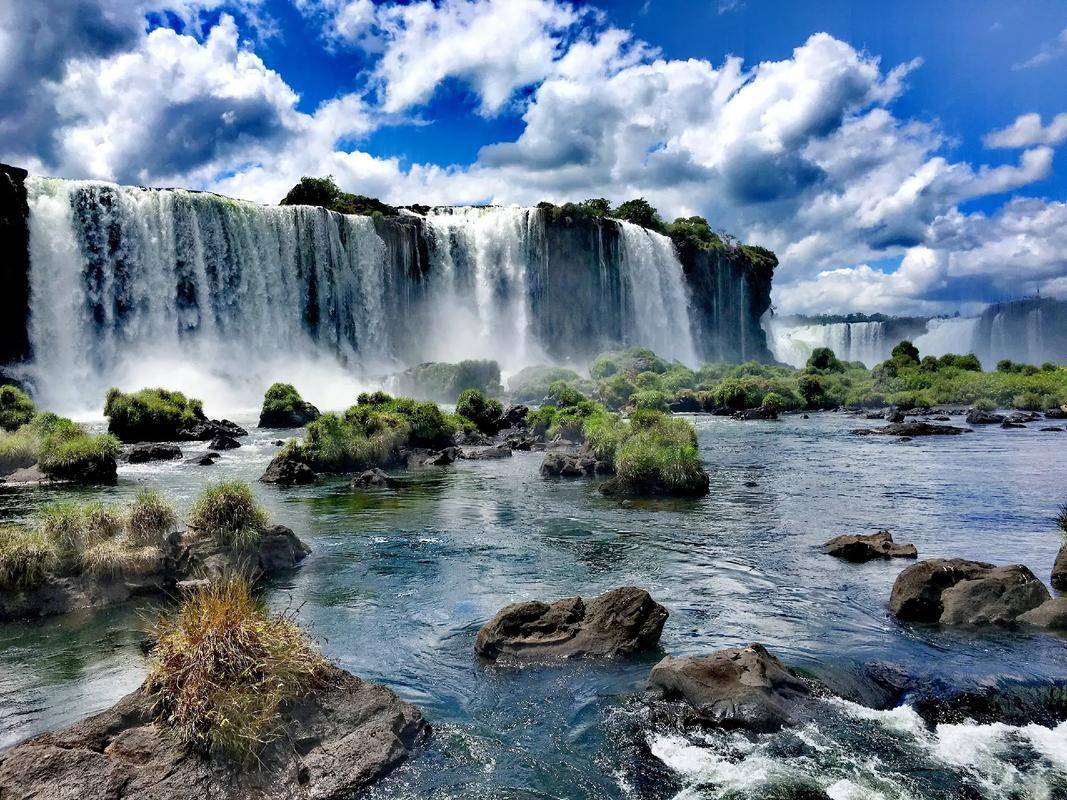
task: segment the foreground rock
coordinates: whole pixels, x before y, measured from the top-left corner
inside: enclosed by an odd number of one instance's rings
[[[1067,544],[1059,550],[1054,563],[1051,575],[1051,585],[1058,590],[1067,592]]]
[[[1022,625],[1054,631],[1067,632],[1067,597],[1060,597],[1047,600],[1038,607],[1019,615],[1016,621]]]
[[[310,466],[296,458],[290,453],[284,450],[272,459],[260,480],[266,483],[282,485],[303,485],[312,483],[316,480],[317,476]]]
[[[145,463],[155,461],[182,459],[182,451],[177,445],[162,443],[148,443],[136,445],[127,450],[125,456],[127,461],[132,464]]]
[[[653,668],[649,680],[649,690],[662,700],[685,702],[691,709],[695,721],[701,724],[731,728],[742,728],[757,732],[773,731],[799,720],[803,715],[803,708],[812,696],[809,687],[788,669],[761,644],[754,643],[744,648],[724,649],[703,657],[666,657]]]
[[[138,567],[117,575],[97,575],[86,572],[76,575],[56,576],[33,588],[0,591],[0,621],[50,616],[85,609],[102,607],[127,601],[136,596],[155,594],[173,594],[181,588],[188,588],[238,568],[253,578],[272,575],[292,569],[310,553],[310,549],[287,527],[278,525],[267,529],[254,550],[242,550],[220,545],[214,538],[192,530],[172,532],[152,558],[148,558]]]
[[[478,632],[474,650],[486,659],[534,660],[588,657],[620,657],[651,649],[658,643],[668,612],[645,591],[635,587],[622,587],[605,593],[586,602],[580,597],[566,598],[551,604],[535,601],[511,604],[502,609]]]
[[[908,567],[895,580],[890,599],[890,611],[901,620],[959,626],[1014,626],[1019,616],[1039,606],[1051,598],[1047,589],[1024,565],[995,566],[991,564],[960,559],[930,559]]]
[[[854,562],[864,562],[877,558],[885,559],[894,558],[917,558],[917,550],[913,544],[895,544],[891,532],[883,530],[871,535],[858,535],[848,534],[836,537],[826,542],[822,547],[823,553]]]
[[[958,435],[970,432],[969,429],[941,424],[934,424],[922,421],[909,421],[911,422],[892,423],[879,428],[861,429],[855,429],[851,432],[856,435],[887,435],[905,437]]]
[[[294,800],[299,797],[318,800],[348,800],[386,775],[410,756],[413,749],[429,734],[429,727],[417,708],[401,700],[391,691],[331,666],[325,689],[283,706],[281,723],[287,734],[266,746],[257,769],[243,770],[222,756],[203,757],[184,748],[168,730],[155,721],[151,699],[138,689],[110,709],[60,731],[37,737],[0,754],[0,797],[12,800],[79,800],[89,798],[132,800]]]

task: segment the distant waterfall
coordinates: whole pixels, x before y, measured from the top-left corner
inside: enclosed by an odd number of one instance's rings
[[[927,329],[925,333],[915,338],[914,343],[922,355],[942,356],[950,353],[963,354],[976,353],[976,335],[979,318],[953,317],[951,318],[932,318],[927,324]]]
[[[803,367],[814,349],[824,347],[831,348],[842,361],[859,361],[870,367],[886,359],[897,342],[887,337],[886,323],[873,321],[865,322],[841,322],[821,324],[794,324],[777,320],[773,317],[764,324],[768,334],[768,344],[776,359],[796,367]]]
[[[588,355],[587,347],[649,346],[664,356],[697,364],[686,279],[670,239],[626,223],[607,222],[547,231],[542,210],[521,208],[443,208],[382,219],[342,215],[315,207],[272,207],[184,190],[149,190],[102,183],[30,178],[27,182],[30,241],[30,335],[33,359],[24,370],[43,406],[69,412],[99,410],[107,387],[171,386],[204,397],[210,409],[251,409],[272,380],[299,384],[312,401],[331,408],[349,403],[358,387],[414,362],[479,357],[497,359],[506,371],[564,356]],[[571,321],[582,321],[582,335],[575,335]]]

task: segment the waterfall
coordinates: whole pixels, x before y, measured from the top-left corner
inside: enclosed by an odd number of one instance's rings
[[[666,357],[697,365],[686,276],[669,239],[625,222],[547,223],[543,210],[524,208],[438,208],[386,218],[344,215],[309,206],[264,206],[205,193],[123,187],[105,183],[29,178],[30,295],[28,326],[33,359],[21,369],[43,407],[78,415],[98,415],[106,389],[163,385],[203,397],[210,413],[254,409],[271,381],[294,382],[311,401],[329,409],[348,405],[357,391],[408,365],[424,361],[494,358],[506,372],[534,363],[583,358],[609,347],[646,346]]]
[[[922,355],[942,356],[949,353],[962,354],[975,353],[978,318],[954,317],[950,318],[934,318],[929,320],[926,332],[915,338],[914,343]]]
[[[870,367],[889,357],[890,352],[897,341],[887,335],[887,323],[878,321],[819,323],[798,324],[771,317],[763,323],[769,337],[768,344],[776,359],[795,367],[803,367],[814,349],[827,346],[843,361],[859,361]]]

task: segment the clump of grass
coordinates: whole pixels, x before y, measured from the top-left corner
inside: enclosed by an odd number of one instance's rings
[[[265,394],[259,421],[259,427],[283,427],[291,425],[305,424],[320,416],[317,408],[303,399],[293,385],[284,383],[275,383],[270,386]]]
[[[132,393],[124,393],[113,387],[107,394],[105,401],[104,414],[108,419],[110,432],[127,442],[146,441],[160,441],[174,439],[182,428],[191,427],[205,419],[201,400],[188,398],[180,392],[159,388],[148,388]]]
[[[269,520],[268,512],[259,505],[251,488],[248,484],[237,481],[225,481],[208,486],[195,501],[188,520],[190,525],[216,537],[221,544],[243,549],[257,546]]]
[[[84,571],[97,576],[112,577],[137,574],[149,571],[159,563],[160,550],[153,546],[135,546],[121,536],[102,540],[88,547],[81,555],[81,563]]]
[[[12,525],[0,526],[0,588],[10,590],[34,587],[43,582],[50,572],[54,571],[58,565],[59,555],[57,548],[50,539],[39,531]]]
[[[26,425],[14,432],[0,431],[0,474],[6,475],[16,470],[32,466],[37,460],[37,441],[31,430]]]
[[[159,493],[149,490],[141,490],[129,508],[126,517],[126,536],[130,543],[137,546],[159,546],[177,523],[177,516],[173,508]]]
[[[709,478],[699,457],[695,431],[688,421],[647,413],[645,417],[631,420],[632,434],[618,445],[615,455],[616,479],[604,485],[606,491],[623,494],[661,494],[685,496],[699,496],[708,493]]]
[[[90,435],[82,426],[47,411],[33,417],[31,421],[14,432],[0,433],[0,469],[4,474],[37,463],[43,473],[53,478],[89,480],[114,480],[115,464],[120,448],[118,440],[111,435]]]
[[[324,685],[327,663],[300,628],[288,617],[273,615],[254,597],[248,581],[238,575],[226,576],[190,594],[173,616],[160,618],[155,628],[155,645],[144,690],[154,699],[158,721],[172,729],[183,743],[202,753],[222,753],[245,763],[256,756],[263,746],[283,735],[280,705]]]
[[[16,386],[6,385],[0,387],[0,429],[7,431],[14,431],[26,424],[33,418],[36,410],[34,403],[26,393]]]
[[[484,393],[474,387],[465,390],[459,395],[456,406],[456,414],[473,422],[478,429],[484,433],[492,434],[496,432],[498,423],[504,411],[502,404],[498,400],[490,398]]]

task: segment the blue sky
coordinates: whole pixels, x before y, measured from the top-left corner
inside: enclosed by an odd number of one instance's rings
[[[0,158],[49,174],[153,185],[186,185],[272,203],[302,174],[333,174],[345,188],[399,202],[513,202],[647,195],[668,217],[700,213],[716,226],[776,250],[782,263],[775,280],[775,302],[782,311],[924,313],[973,309],[986,302],[1036,292],[1067,295],[1067,169],[1061,148],[1067,140],[1067,4],[1060,2],[759,2],[755,0],[625,0],[590,4],[553,0],[105,0],[0,0]]]

